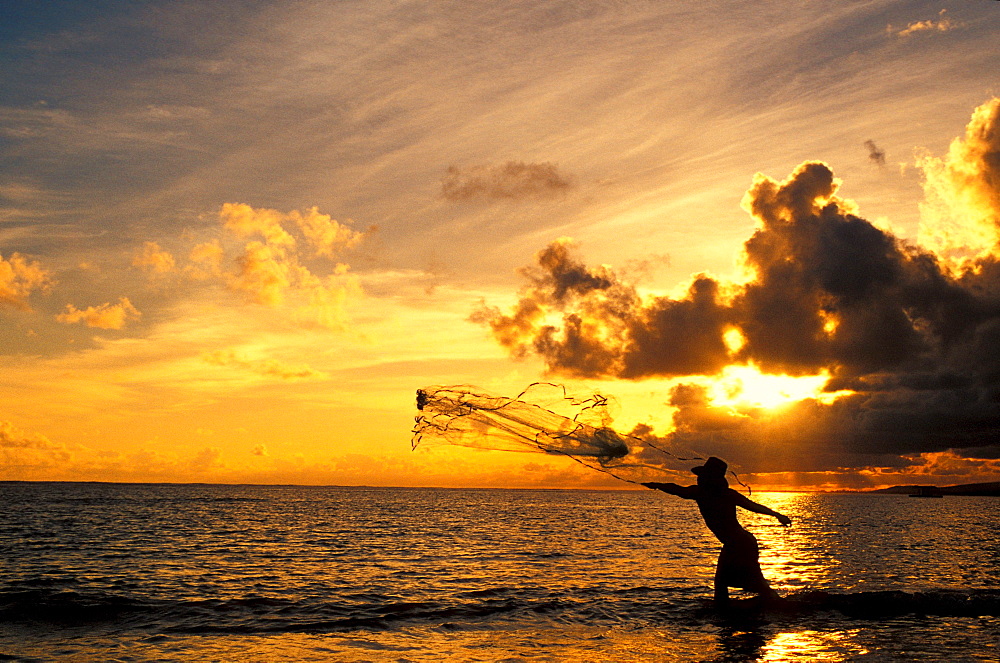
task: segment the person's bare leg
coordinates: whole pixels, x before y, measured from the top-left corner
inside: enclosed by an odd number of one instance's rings
[[[757,554],[756,539],[754,539],[754,550],[753,571],[751,572],[752,580],[752,586],[746,588],[763,598],[769,600],[781,598],[780,596],[769,584],[763,574],[759,564],[759,558]]]
[[[758,578],[752,591],[753,591],[763,598],[768,599],[777,599],[781,598],[777,591],[772,588],[764,577],[762,573],[759,572]]]
[[[714,599],[716,604],[721,605],[726,605],[729,601],[729,592],[728,587],[721,576],[718,568],[717,568],[714,580]]]

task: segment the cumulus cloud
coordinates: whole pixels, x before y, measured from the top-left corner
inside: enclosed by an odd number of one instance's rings
[[[7,449],[42,449],[61,448],[57,445],[53,444],[47,437],[39,434],[30,434],[25,432],[6,421],[0,421],[0,448]]]
[[[930,19],[912,22],[902,29],[895,28],[891,25],[887,26],[887,32],[898,37],[907,37],[915,33],[922,32],[945,32],[962,27],[962,23],[951,20],[946,14],[946,10],[943,9],[939,12],[938,19]]]
[[[257,235],[263,237],[268,245],[280,247],[290,247],[296,244],[295,239],[283,228],[282,223],[286,218],[285,214],[273,209],[256,209],[247,204],[235,203],[224,203],[220,211],[220,219],[225,228],[241,236],[246,237]]]
[[[564,193],[572,187],[572,181],[558,170],[557,165],[550,163],[526,163],[518,161],[509,161],[503,164],[478,165],[462,168],[455,166],[449,167],[441,183],[441,195],[448,200],[463,200],[476,199],[497,200],[547,197]]]
[[[0,480],[64,480],[139,481],[190,481],[193,472],[199,479],[228,482],[250,479],[245,467],[241,473],[226,462],[224,451],[215,447],[202,447],[185,451],[162,452],[144,449],[126,453],[105,449],[99,450],[75,443],[65,444],[53,441],[44,435],[22,431],[8,422],[0,421]]]
[[[193,266],[200,274],[222,278],[231,289],[244,293],[255,303],[276,307],[285,305],[287,300],[294,300],[294,315],[300,322],[335,329],[345,327],[344,304],[350,296],[358,294],[360,289],[347,264],[332,260],[336,255],[362,241],[364,233],[355,231],[312,208],[303,213],[296,210],[284,213],[269,209],[257,209],[244,204],[225,204],[219,212],[223,227],[245,237],[260,237],[247,242],[229,267],[225,264],[225,253],[218,242],[197,245],[192,252]],[[303,250],[308,255],[325,259],[326,263],[319,267],[306,264]],[[292,234],[293,229],[299,234],[299,238]]]
[[[672,378],[674,383],[669,403],[676,411],[671,440],[731,458],[752,470],[823,471],[854,467],[909,467],[916,455],[995,446],[1000,425],[1000,266],[992,255],[981,256],[965,273],[954,274],[934,251],[907,243],[861,218],[855,204],[838,194],[840,183],[826,163],[804,162],[782,182],[758,173],[741,203],[758,224],[743,248],[743,261],[752,278],[744,283],[728,283],[706,274],[695,275],[683,297],[642,296],[608,267],[590,268],[574,257],[568,240],[555,241],[537,255],[537,266],[523,270],[528,283],[510,311],[483,305],[472,318],[489,326],[495,339],[515,356],[538,354],[552,374],[589,378]],[[995,221],[1000,185],[998,99],[978,109],[965,139],[956,143],[935,174],[964,196],[963,203],[978,210],[967,222]],[[689,381],[695,376],[716,376],[729,364],[753,366],[765,373],[793,376],[827,375],[826,397],[803,399],[776,412],[767,408],[720,403],[710,398],[703,380]]]
[[[886,162],[886,155],[885,151],[879,148],[873,140],[866,140],[864,145],[868,151],[869,160],[879,166],[885,166]]]
[[[222,453],[221,449],[214,447],[205,447],[195,454],[190,463],[190,470],[197,472],[204,472],[223,468]]]
[[[257,303],[275,306],[283,304],[289,292],[301,299],[296,312],[302,320],[332,328],[343,327],[344,321],[342,305],[349,295],[358,291],[356,281],[350,276],[348,265],[338,262],[325,266],[326,273],[318,273],[304,264],[297,248],[299,241],[286,229],[286,225],[298,229],[314,255],[329,258],[361,241],[365,234],[354,231],[312,208],[303,213],[296,210],[286,213],[268,209],[256,209],[244,204],[225,204],[219,214],[224,227],[244,235],[260,235],[264,241],[253,240],[247,243],[235,261],[236,269],[222,275],[232,289],[247,293]],[[218,254],[213,254],[211,248],[203,245],[199,253],[208,264],[219,264]]]
[[[677,300],[659,296],[643,301],[633,285],[622,282],[609,267],[589,268],[573,257],[570,240],[564,238],[554,242],[538,254],[538,267],[522,270],[530,283],[512,312],[506,314],[495,308],[484,307],[473,314],[473,320],[490,325],[496,339],[518,357],[533,352],[544,357],[551,372],[580,377],[622,377],[632,379],[664,375],[678,375],[715,372],[729,361],[728,352],[723,336],[728,324],[725,308],[720,301],[717,283],[709,276],[699,275],[692,282],[685,298]]]
[[[223,349],[203,353],[202,357],[207,363],[219,366],[237,367],[262,376],[278,378],[284,380],[295,380],[322,378],[326,375],[303,364],[288,364],[272,359],[252,359],[232,349]]]
[[[285,212],[238,203],[225,203],[219,210],[219,235],[187,248],[187,262],[178,268],[172,255],[162,250],[156,242],[146,242],[141,252],[134,257],[133,264],[154,273],[178,272],[188,279],[224,284],[230,291],[241,294],[251,303],[287,310],[292,318],[304,325],[340,330],[346,326],[345,305],[350,298],[361,293],[360,287],[347,264],[336,259],[344,252],[360,243],[367,235],[322,213],[315,207]]]
[[[142,315],[132,304],[127,297],[121,297],[117,304],[106,303],[81,310],[71,304],[67,304],[65,313],[59,314],[55,317],[58,321],[67,324],[84,323],[87,327],[116,330],[124,328],[127,322],[138,318]]]
[[[222,274],[222,266],[225,253],[217,239],[211,241],[198,244],[192,248],[188,256],[191,263],[187,269],[187,273],[199,279],[218,277]]]
[[[49,271],[45,269],[36,261],[31,261],[20,254],[14,253],[6,260],[0,254],[0,307],[4,305],[23,310],[28,310],[28,300],[31,294],[36,291],[48,291],[54,283]]]
[[[284,300],[285,293],[293,284],[296,266],[281,249],[256,241],[247,244],[236,260],[237,269],[229,276],[228,283],[233,289],[245,292],[256,302],[273,306],[280,305]]]
[[[142,251],[136,254],[133,258],[132,265],[157,274],[165,274],[174,271],[175,267],[175,261],[173,257],[169,252],[162,250],[156,242],[148,241],[144,243]]]
[[[1000,255],[1000,98],[995,98],[975,109],[964,136],[953,140],[946,156],[942,158],[926,155],[917,162],[924,175],[925,202],[921,206],[920,243],[948,259],[956,269],[976,269],[979,261],[987,257]]]
[[[64,445],[52,442],[44,435],[28,433],[5,421],[0,421],[0,478],[17,480],[31,477],[38,473],[63,465],[72,459],[72,453]]]
[[[353,247],[363,239],[364,235],[333,219],[328,215],[320,213],[317,207],[312,207],[304,213],[293,211],[290,215],[307,239],[313,251],[317,255],[332,258],[344,249]]]

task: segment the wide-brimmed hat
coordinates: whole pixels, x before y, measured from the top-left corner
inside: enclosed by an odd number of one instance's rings
[[[714,456],[707,459],[703,465],[694,467],[691,471],[698,476],[720,476],[724,477],[727,471],[728,467],[727,463],[723,460]]]

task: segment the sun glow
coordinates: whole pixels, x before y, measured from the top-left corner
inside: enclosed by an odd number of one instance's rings
[[[723,334],[723,340],[731,356],[735,355],[746,343],[746,339],[738,328],[732,327]]]
[[[714,377],[707,385],[709,400],[713,406],[744,408],[748,407],[770,409],[807,399],[814,399],[824,403],[829,403],[850,392],[825,392],[824,389],[830,378],[830,374],[825,370],[816,375],[804,376],[791,376],[780,374],[765,374],[752,364],[727,366],[720,375]]]

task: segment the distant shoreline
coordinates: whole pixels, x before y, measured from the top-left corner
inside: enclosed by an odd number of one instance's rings
[[[929,490],[941,495],[988,496],[1000,496],[1000,482],[962,484],[949,486],[911,485],[900,485],[864,492],[873,493],[896,494],[915,495]]]

